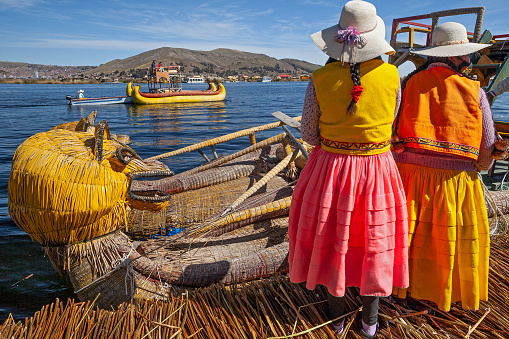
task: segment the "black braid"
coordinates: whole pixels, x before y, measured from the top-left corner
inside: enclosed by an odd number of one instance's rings
[[[361,86],[360,69],[360,63],[353,63],[355,64],[350,64],[350,73],[354,86]],[[355,108],[355,101],[352,97],[352,99],[348,107],[348,111],[353,114],[354,114]]]
[[[474,80],[473,77],[465,73],[457,66],[450,60],[447,58],[439,58],[443,60],[435,61],[436,62],[441,62],[445,63],[450,66],[453,70],[457,72],[460,76],[465,77],[471,80]]]

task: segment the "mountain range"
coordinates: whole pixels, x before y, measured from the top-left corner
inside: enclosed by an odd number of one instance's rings
[[[162,62],[163,66],[167,66],[171,64],[176,64],[184,67],[184,72],[193,73],[201,73],[216,74],[222,76],[241,74],[250,75],[256,73],[259,75],[272,75],[278,73],[300,74],[311,73],[321,66],[304,61],[295,59],[276,59],[263,54],[252,53],[229,49],[220,48],[209,51],[201,51],[178,48],[164,47],[152,50],[124,59],[116,59],[101,65],[94,69],[87,72],[108,74],[117,71],[123,71],[127,72],[134,69],[145,69],[151,65],[153,59],[157,62]]]
[[[245,75],[249,76],[260,75],[266,75],[270,76],[282,74],[298,75],[311,73],[321,66],[297,59],[277,59],[266,55],[221,48],[208,51],[202,51],[179,48],[162,47],[123,59],[116,59],[96,67],[92,66],[52,66],[12,62],[0,62],[0,73],[16,76],[32,76],[36,70],[39,76],[45,76],[45,70],[51,71],[51,77],[60,70],[63,76],[71,73],[88,75],[131,74],[138,76],[143,76],[153,60],[160,62],[165,66],[176,64],[182,66],[185,73],[204,74],[226,77],[230,75]]]

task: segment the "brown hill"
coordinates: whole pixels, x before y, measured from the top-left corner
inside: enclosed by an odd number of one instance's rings
[[[239,74],[248,75],[273,75],[285,73],[295,75],[299,74],[310,73],[321,66],[304,61],[292,59],[283,59],[279,60],[266,55],[221,48],[208,51],[200,51],[178,48],[164,47],[149,51],[124,59],[116,59],[101,65],[86,73],[109,74],[116,72],[131,72],[134,70],[146,70],[150,65],[153,59],[165,65],[169,65],[173,63],[183,66],[186,73],[213,74],[221,76],[235,75]]]

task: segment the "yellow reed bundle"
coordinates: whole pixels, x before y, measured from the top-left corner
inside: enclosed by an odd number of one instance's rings
[[[95,133],[70,131],[65,129],[53,129],[47,132],[34,135],[21,144],[14,155],[8,186],[9,196],[9,212],[15,223],[37,241],[44,245],[63,245],[91,239],[115,230],[124,223],[126,216],[126,196],[129,179],[127,175],[131,173],[148,171],[159,165],[155,164],[147,165],[130,149],[114,140],[110,140],[106,122],[95,128]],[[137,159],[129,159],[127,165],[118,158],[118,149],[125,150]],[[152,210],[166,207],[166,201],[155,207],[149,203],[145,204]]]
[[[124,218],[124,203],[128,182],[125,174],[112,169],[110,159],[117,146],[112,142],[104,142],[104,156],[102,161],[96,161],[93,151],[94,135],[89,133],[78,133],[59,129],[33,135],[19,146],[14,156],[9,181],[9,212],[15,223],[35,240],[45,245],[61,245],[89,239],[109,232],[117,228]]]

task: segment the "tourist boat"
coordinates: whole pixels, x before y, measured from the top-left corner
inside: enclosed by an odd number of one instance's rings
[[[265,76],[261,78],[258,78],[258,82],[271,82],[272,80],[272,78],[267,76]]]
[[[132,98],[129,96],[104,97],[96,98],[73,98],[70,96],[66,96],[69,106],[94,105],[98,105],[121,104],[132,104],[133,102]]]
[[[205,79],[203,77],[199,76],[194,76],[192,77],[188,77],[185,82],[191,84],[201,83],[205,83]]]
[[[133,102],[139,104],[161,104],[188,102],[186,103],[196,102],[223,101],[226,95],[226,91],[222,83],[209,83],[208,89],[202,90],[183,90],[181,89],[177,91],[171,90],[163,90],[151,93],[141,92],[140,86],[136,86],[132,87],[131,96]],[[132,86],[130,83],[128,86]]]
[[[148,74],[147,78],[148,92],[141,92],[140,87],[129,83],[126,90],[126,94],[130,96],[135,104],[163,104],[185,102],[185,103],[198,102],[223,101],[227,92],[224,87],[217,79],[212,82],[210,82],[208,88],[204,90],[182,90],[182,79],[180,66],[171,66],[157,69],[154,73]]]

